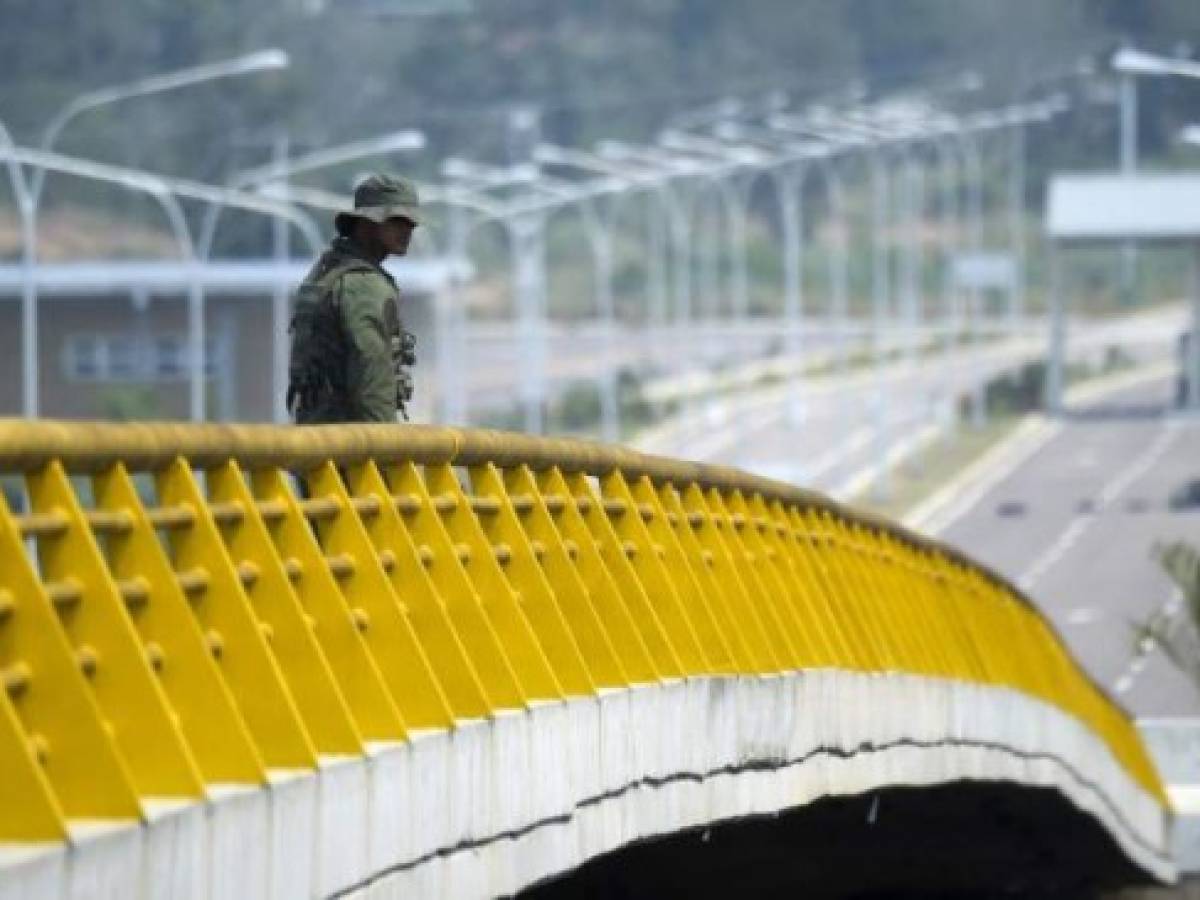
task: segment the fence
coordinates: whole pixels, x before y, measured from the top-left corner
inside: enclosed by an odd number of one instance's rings
[[[700,683],[715,698],[722,684],[799,673],[844,673],[864,703],[885,674],[911,685],[960,685],[977,692],[932,700],[940,741],[970,741],[981,697],[999,692],[1028,700],[1073,731],[1066,751],[1021,751],[1088,774],[1126,848],[1141,846],[1162,870],[1163,788],[1126,713],[1080,671],[1049,624],[1011,584],[954,550],[808,492],[729,469],[664,459],[582,442],[425,427],[349,426],[301,429],[264,426],[78,424],[14,421],[0,424],[0,466],[8,499],[0,508],[0,842],[66,842],[82,819],[151,824],[164,802],[209,804],[231,783],[267,791],[277,770],[317,772],[332,759],[370,759],[377,747],[413,744],[429,734],[466,734],[471,724],[646,686]],[[622,734],[610,724],[558,739],[575,743],[525,751],[485,770],[464,799],[447,786],[430,804],[460,804],[450,841],[513,833],[556,812],[539,801],[537,781],[556,779],[537,762],[574,755],[558,792],[598,795],[647,774],[646,730]],[[300,889],[328,895],[446,849],[400,822],[388,848],[374,825],[362,851],[320,847]],[[753,736],[770,733],[772,722],[739,726],[735,718],[658,722],[697,743],[688,759],[705,766],[705,747],[754,763]],[[816,732],[851,708],[802,708],[774,682],[773,714],[789,724],[766,756],[785,767],[803,728],[816,743],[835,741]],[[916,708],[876,710],[873,740],[922,741]],[[302,877],[277,858],[266,877],[277,893]],[[724,750],[724,728],[742,735]],[[337,842],[318,827],[310,840]],[[207,893],[223,877],[209,871]],[[1048,726],[1028,718],[1030,734]]]

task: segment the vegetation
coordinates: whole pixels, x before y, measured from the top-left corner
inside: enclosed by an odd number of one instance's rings
[[[208,178],[267,153],[262,132],[287,127],[298,144],[319,145],[403,126],[420,126],[431,136],[435,160],[447,150],[500,157],[509,150],[508,114],[515,105],[530,105],[541,113],[541,129],[552,139],[580,144],[619,133],[641,138],[672,115],[728,96],[754,101],[769,91],[786,90],[799,100],[843,95],[857,83],[876,93],[918,87],[954,89],[968,67],[983,76],[984,91],[1008,100],[1126,38],[1162,52],[1200,36],[1200,7],[1192,1],[1046,0],[758,0],[749,4],[696,0],[479,0],[468,13],[419,17],[379,16],[384,0],[140,0],[75,2],[66,16],[61,3],[7,0],[0,38],[0,117],[23,142],[35,139],[54,110],[83,90],[269,46],[285,47],[293,59],[287,73],[238,79],[133,102],[82,118],[62,136],[65,149]],[[1167,147],[1182,110],[1172,111],[1180,85],[1145,84],[1146,139],[1152,153]],[[1109,121],[1091,127],[1111,132]]]
[[[1167,659],[1188,677],[1200,691],[1200,551],[1184,542],[1175,542],[1156,545],[1153,552],[1156,559],[1177,588],[1181,601],[1178,610],[1164,609],[1135,628],[1136,643],[1135,652],[1142,653],[1153,647],[1161,648]]]
[[[287,133],[293,153],[404,127],[419,127],[428,135],[429,151],[403,159],[407,171],[436,179],[440,162],[453,153],[500,162],[521,157],[537,137],[584,147],[602,138],[649,139],[671,119],[730,97],[755,106],[782,91],[794,106],[929,89],[948,106],[997,105],[1063,88],[1074,93],[1075,111],[1056,128],[1039,131],[1029,146],[1030,185],[1040,185],[1048,169],[1113,163],[1117,118],[1097,78],[1077,79],[1080,67],[1102,71],[1104,56],[1123,40],[1160,52],[1188,51],[1187,41],[1200,41],[1200,5],[1193,0],[762,0],[746,4],[702,0],[475,0],[468,12],[405,17],[401,0],[113,0],[63,5],[35,0],[6,0],[0,43],[0,120],[20,143],[37,143],[54,112],[83,91],[274,45],[290,52],[289,70],[221,81],[105,107],[73,120],[58,142],[62,151],[215,182],[268,159],[279,135]],[[752,188],[749,254],[750,307],[756,312],[778,312],[780,301],[779,221],[769,183]],[[1193,85],[1148,78],[1141,83],[1141,149],[1147,158],[1175,161],[1174,133],[1194,116]],[[592,309],[590,253],[577,221],[559,218],[550,230],[555,315],[582,316]],[[138,223],[161,229],[161,213],[150,200],[125,191],[56,178],[48,182],[46,221],[65,200],[87,200],[123,224],[104,231],[125,235]],[[633,321],[645,314],[649,273],[641,210],[625,211],[615,254],[615,290],[619,316]],[[847,171],[850,214],[850,311],[869,309],[871,269],[865,172],[852,166]],[[821,190],[814,184],[805,218],[808,309],[826,310],[829,228]],[[218,240],[217,255],[262,255],[270,251],[270,229],[263,217],[229,216]],[[1112,262],[1080,259],[1072,290],[1108,304]],[[1005,194],[1003,141],[984,153],[989,208],[1002,209]],[[1185,282],[1185,258],[1155,262],[1147,295],[1167,295]],[[921,280],[929,311],[938,305],[943,275],[932,249],[940,235],[930,226]],[[507,257],[472,251],[481,261],[481,296],[493,305],[504,295],[501,281],[487,278]],[[5,190],[0,188],[0,255],[16,255],[17,242],[4,222],[13,213]],[[359,164],[312,174],[306,180],[342,191]],[[715,196],[698,196],[709,228],[724,228]],[[1003,246],[1006,219],[998,213],[985,224],[989,245]],[[1038,284],[1045,261],[1034,251],[1029,259],[1031,280]],[[532,110],[531,127],[517,127],[516,109]],[[1026,199],[1032,216],[1041,206],[1036,186]]]

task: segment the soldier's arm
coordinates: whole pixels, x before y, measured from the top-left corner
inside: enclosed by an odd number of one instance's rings
[[[376,422],[395,422],[397,413],[395,378],[385,308],[391,301],[391,291],[379,276],[366,273],[350,273],[342,277],[341,292],[341,309],[350,351],[347,385],[350,398],[362,420]]]

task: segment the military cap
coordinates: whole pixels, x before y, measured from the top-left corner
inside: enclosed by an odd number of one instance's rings
[[[353,206],[337,213],[337,219],[347,216],[365,218],[380,224],[390,218],[399,217],[405,218],[417,225],[421,220],[419,198],[415,187],[408,179],[382,174],[373,174],[360,183],[354,191]]]

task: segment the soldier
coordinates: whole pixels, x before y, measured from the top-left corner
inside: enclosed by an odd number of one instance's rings
[[[396,422],[398,412],[407,420],[406,402],[412,397],[412,380],[408,368],[415,363],[415,337],[401,326],[397,306],[399,295],[394,279],[380,266],[388,255],[404,256],[420,218],[419,201],[414,185],[404,179],[374,174],[355,188],[353,207],[335,215],[337,236],[300,285],[290,326],[291,344],[287,405],[297,424],[319,424],[345,422]]]

